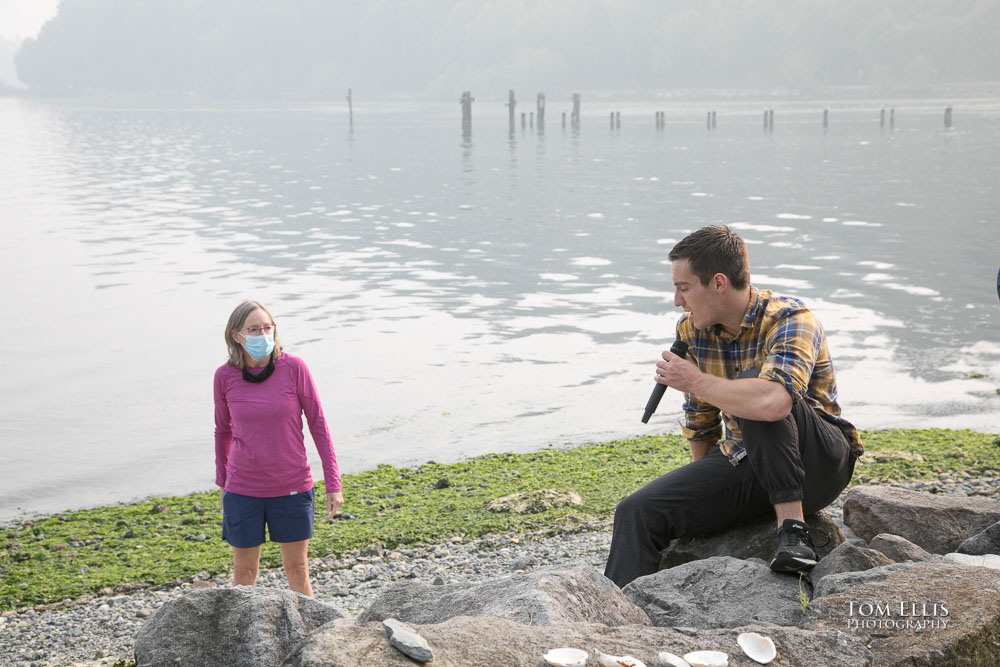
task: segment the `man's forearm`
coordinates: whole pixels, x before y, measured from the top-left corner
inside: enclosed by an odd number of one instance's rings
[[[785,387],[774,381],[757,378],[731,380],[703,373],[692,391],[700,399],[735,417],[760,421],[779,421],[790,413],[792,403],[791,397]]]

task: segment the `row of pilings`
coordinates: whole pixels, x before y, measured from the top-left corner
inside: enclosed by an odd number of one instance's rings
[[[535,127],[537,118],[538,129],[543,131],[545,124],[546,97],[544,93],[538,93],[536,99],[536,111],[520,113],[520,128]],[[462,127],[465,132],[471,131],[472,113],[472,104],[475,100],[470,91],[464,91],[460,99],[462,110]],[[578,129],[580,124],[581,94],[575,93],[571,97],[572,107],[569,120],[572,127]],[[509,131],[514,133],[517,119],[515,90],[509,90],[507,106],[509,119]],[[887,109],[882,107],[879,117],[880,127],[885,128],[888,120],[888,128],[895,129],[895,108]],[[774,131],[775,111],[772,106],[763,110],[763,127],[765,131]],[[716,110],[706,111],[706,129],[716,130],[718,114]],[[666,111],[656,111],[654,117],[655,128],[660,129],[666,128]],[[621,111],[610,111],[610,128],[621,129]],[[944,111],[943,125],[947,130],[952,127],[953,108],[948,105]],[[828,108],[822,111],[822,127],[827,128],[830,122],[830,113]],[[563,128],[567,127],[567,112],[563,110],[561,122]]]

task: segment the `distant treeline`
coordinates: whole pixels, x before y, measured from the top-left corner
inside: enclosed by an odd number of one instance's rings
[[[16,57],[18,76],[35,91],[182,93],[237,97],[267,97],[279,95],[342,96],[348,86],[371,93],[406,93],[438,98],[462,89],[502,91],[511,86],[527,92],[602,89],[648,89],[726,87],[820,90],[829,86],[951,83],[1000,79],[1000,2],[989,0],[529,0],[62,0],[58,16],[44,26],[37,39],[25,41]]]

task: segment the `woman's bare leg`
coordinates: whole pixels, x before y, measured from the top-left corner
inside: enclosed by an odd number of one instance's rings
[[[308,549],[309,539],[297,542],[281,543],[282,562],[287,581],[290,589],[309,597],[313,597],[313,592],[310,584],[308,558]]]
[[[234,562],[233,575],[234,585],[246,585],[251,586],[255,585],[259,569],[260,545],[249,548],[242,548],[232,547],[234,558]]]

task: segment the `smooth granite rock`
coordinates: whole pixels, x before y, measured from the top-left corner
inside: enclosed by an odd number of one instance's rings
[[[844,522],[862,537],[869,541],[882,532],[901,536],[932,553],[943,554],[955,551],[963,541],[985,530],[1000,519],[1000,501],[977,497],[961,497],[943,496],[886,486],[856,486],[846,494],[843,510]]]
[[[801,617],[803,599],[807,599],[811,592],[810,584],[797,576],[772,572],[766,564],[728,557],[715,557],[684,564],[636,579],[623,589],[625,596],[646,612],[653,624],[659,627],[678,626],[704,628],[734,627],[751,623],[771,625],[795,625]]]
[[[837,630],[849,633],[871,648],[875,665],[894,667],[957,665],[1000,665],[1000,571],[948,562],[909,563],[886,566],[905,568],[887,576],[884,580],[855,587],[848,592],[819,597],[810,602],[798,626],[812,630]],[[836,664],[828,661],[820,664]]]
[[[630,602],[614,584],[590,565],[580,565],[537,569],[524,574],[509,575],[475,585],[459,584],[434,586],[419,582],[402,582],[389,589],[358,617],[358,621],[378,621],[391,617],[413,624],[439,623],[456,616],[485,616],[509,619],[523,624],[540,625],[579,622],[600,623],[613,626],[629,624],[648,624],[649,620],[643,611]]]
[[[734,667],[756,665],[739,648],[735,638],[742,632],[758,632],[772,638],[778,650],[778,658],[772,665],[834,665],[846,667],[871,665],[871,653],[860,641],[838,630],[808,631],[797,628],[754,625],[729,629],[661,628],[637,625],[611,627],[601,624],[576,623],[540,626],[528,626],[505,619],[456,617],[439,624],[414,626],[416,630],[434,647],[434,667],[508,666],[525,667],[544,666],[543,655],[555,647],[574,647],[590,652],[595,648],[609,654],[634,656],[650,667],[656,666],[658,652],[667,651],[680,655],[697,650],[720,650],[729,654],[729,664]],[[285,667],[355,667],[366,665],[381,667],[412,666],[413,662],[391,648],[379,623],[359,623],[345,618],[324,626],[296,648],[284,663]]]
[[[919,562],[929,558],[931,554],[917,545],[900,536],[886,533],[880,533],[873,538],[868,546],[884,555],[891,560],[897,562],[904,562],[908,561]]]
[[[972,555],[985,555],[989,554],[1000,555],[1000,520],[981,532],[970,537],[961,543],[956,550],[957,552]]]
[[[137,633],[134,646],[137,667],[175,667],[179,665],[211,665],[215,667],[233,667],[278,665],[295,645],[311,632],[327,622],[344,617],[335,607],[290,591],[241,586],[198,590],[166,604],[153,614]]]
[[[857,572],[892,563],[893,561],[880,552],[875,550],[845,542],[819,561],[809,574],[810,581],[815,585],[828,575],[839,574],[846,572]]]

